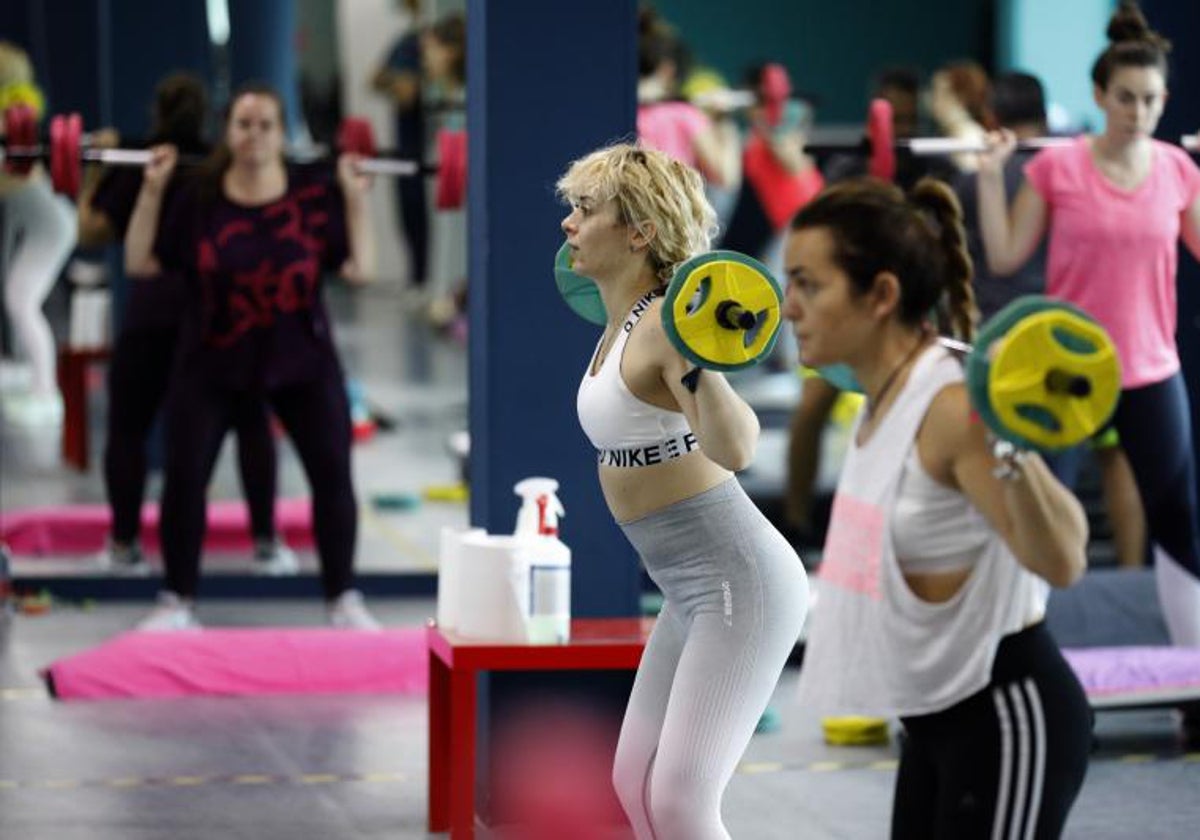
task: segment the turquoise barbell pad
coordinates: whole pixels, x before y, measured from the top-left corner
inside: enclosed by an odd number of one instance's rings
[[[607,315],[599,290],[594,281],[576,273],[571,268],[570,248],[565,241],[556,254],[554,266],[555,282],[561,296],[572,311],[591,323],[602,326],[607,324]]]

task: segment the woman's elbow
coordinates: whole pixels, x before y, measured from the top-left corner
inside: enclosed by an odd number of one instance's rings
[[[1020,268],[1021,262],[1007,258],[998,255],[994,256],[989,254],[986,260],[986,264],[989,271],[993,276],[1000,277],[1006,277],[1012,275]]]
[[[732,472],[740,472],[750,467],[754,462],[756,451],[756,440],[744,440],[731,442],[710,453],[710,458],[720,466]]]
[[[124,270],[126,275],[131,278],[145,278],[155,276],[158,272],[158,267],[153,259],[132,259],[127,255],[124,261]]]
[[[365,286],[374,282],[376,274],[372,265],[366,264],[361,261],[351,259],[344,262],[338,273],[341,279],[351,286]]]
[[[1045,576],[1047,583],[1056,588],[1067,588],[1079,581],[1086,571],[1087,566],[1086,551],[1079,551],[1056,565],[1050,573]]]

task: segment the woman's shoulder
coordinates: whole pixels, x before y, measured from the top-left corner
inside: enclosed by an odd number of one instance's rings
[[[1190,152],[1175,144],[1156,139],[1152,141],[1157,154],[1163,159],[1167,161],[1170,169],[1186,181],[1191,182],[1200,178],[1200,167],[1192,157]]]

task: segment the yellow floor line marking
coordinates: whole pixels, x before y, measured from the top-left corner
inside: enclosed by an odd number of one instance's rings
[[[243,774],[232,777],[232,782],[236,784],[255,785],[268,784],[275,780],[273,776],[256,774]]]
[[[781,763],[773,762],[767,763],[749,763],[740,765],[739,772],[745,774],[754,774],[776,772],[783,770],[785,766]]]
[[[808,764],[806,769],[818,772],[826,772],[845,769],[846,765],[842,762],[826,761],[819,761]]]
[[[1150,754],[1132,754],[1119,757],[1119,762],[1126,764],[1139,764],[1150,763],[1159,760],[1157,756]]]
[[[370,505],[362,505],[359,510],[364,526],[376,529],[381,536],[402,554],[416,557],[430,572],[438,569],[438,561],[427,550],[413,542],[398,529],[388,523],[373,510]]]
[[[878,770],[894,770],[898,769],[898,760],[894,759],[890,759],[886,760],[883,760],[871,762],[867,765],[869,769]]]
[[[169,785],[177,787],[183,787],[200,786],[208,783],[210,777],[204,776],[180,776],[169,779]]]
[[[371,782],[397,782],[404,781],[408,778],[404,774],[394,773],[367,773],[361,775],[359,778],[364,781]]]
[[[304,784],[323,784],[336,783],[342,780],[339,776],[332,774],[307,774],[300,776],[299,781]]]
[[[107,785],[111,787],[120,788],[129,788],[141,786],[145,781],[140,778],[118,778],[116,779],[108,780]]]
[[[49,698],[48,692],[43,688],[6,688],[0,690],[0,700],[7,701],[11,701],[36,698],[43,699]]]

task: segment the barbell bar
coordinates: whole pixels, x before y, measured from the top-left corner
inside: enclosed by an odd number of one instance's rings
[[[150,149],[108,148],[90,146],[78,114],[56,115],[50,119],[48,143],[39,143],[36,134],[36,120],[20,105],[5,110],[5,122],[8,136],[0,146],[0,161],[9,172],[26,174],[33,162],[47,161],[55,190],[73,197],[79,192],[82,163],[95,163],[110,166],[145,166],[153,156]],[[443,130],[437,134],[438,163],[432,164],[410,159],[379,156],[370,123],[361,118],[346,117],[338,129],[337,150],[362,155],[356,166],[358,173],[375,176],[406,177],[428,174],[437,174],[436,204],[439,209],[453,209],[462,206],[465,194],[466,166],[466,132]],[[328,159],[323,155],[294,155],[288,160],[299,165],[321,164]],[[189,155],[181,157],[180,162],[189,165],[200,163],[205,158]]]

